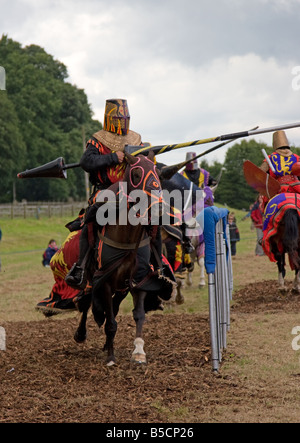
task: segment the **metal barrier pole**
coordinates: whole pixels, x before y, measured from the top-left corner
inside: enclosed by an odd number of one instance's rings
[[[224,321],[223,325],[224,337],[224,349],[228,348],[227,347],[227,331],[229,330],[230,324],[230,314],[229,309],[230,305],[228,274],[228,270],[226,248],[226,243],[224,237],[222,240],[222,247],[223,255],[222,266],[223,286],[224,290],[223,297],[223,313]]]
[[[221,351],[224,347],[224,333],[223,326],[224,322],[223,309],[224,304],[223,299],[224,290],[223,286],[222,263],[223,259],[222,254],[222,238],[223,234],[222,227],[222,220],[219,220],[216,226],[215,236],[216,262],[215,277],[216,275],[216,302],[217,308],[218,330],[220,338],[219,342],[220,350],[220,362],[222,357],[221,355]]]
[[[229,290],[229,297],[232,302],[233,284],[233,276],[232,263],[232,259],[231,250],[229,242],[230,242],[230,237],[229,226],[227,223],[226,230],[226,236],[228,240],[229,247],[228,248],[228,263],[227,261],[228,267],[228,272]]]
[[[224,237],[223,221],[222,219],[217,222],[215,229],[215,244],[216,264],[214,273],[208,274],[209,307],[211,342],[212,362],[212,368],[214,372],[218,372],[220,364],[222,360],[222,351],[227,348],[227,333],[230,328],[230,301],[232,298],[233,280],[232,275],[232,267],[231,254]],[[229,240],[229,228],[226,224],[226,236]]]
[[[213,372],[218,372],[219,368],[219,360],[220,362],[219,350],[220,346],[219,345],[218,329],[217,314],[216,300],[215,281],[215,275],[212,273],[208,273],[208,281],[209,303],[210,330],[211,342],[212,366]]]
[[[0,326],[0,351],[5,351],[6,349],[6,332],[4,328],[5,327]]]
[[[220,328],[222,335],[221,348],[222,350],[226,348],[226,327],[225,304],[225,289],[224,268],[223,270],[224,264],[223,239],[223,227],[220,223],[218,233],[218,244],[219,252],[218,269],[217,269],[219,276],[219,286],[218,290],[220,299]]]

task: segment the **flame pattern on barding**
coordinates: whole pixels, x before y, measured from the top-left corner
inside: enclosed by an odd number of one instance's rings
[[[53,274],[64,279],[67,274],[69,271],[69,267],[65,260],[64,253],[64,246],[69,242],[77,235],[78,231],[75,231],[70,233],[61,247],[52,258],[50,263]]]

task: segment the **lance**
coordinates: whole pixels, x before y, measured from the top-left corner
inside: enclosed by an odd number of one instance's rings
[[[161,171],[161,175],[164,179],[168,179],[170,178],[177,172],[189,163],[191,162],[191,160],[187,160],[182,162],[175,165],[169,166],[163,166]],[[223,142],[199,154],[192,159],[194,161],[230,143],[238,139],[236,137],[235,139],[231,139],[225,142]],[[250,131],[256,130],[259,127],[257,126]]]
[[[184,143],[167,145],[147,146],[143,147],[139,146],[125,145],[125,152],[135,156],[142,154],[146,154],[151,150],[157,155],[173,150],[221,141],[222,142],[230,142],[239,138],[258,135],[259,134],[300,127],[300,122],[260,129],[256,129],[228,134],[218,136]],[[33,169],[28,170],[18,173],[18,178],[50,177],[61,178],[67,178],[66,170],[69,169],[79,167],[81,163],[73,163],[68,165],[64,164],[64,159],[61,157],[51,162]],[[199,155],[200,156],[205,155],[214,150],[219,148],[225,145],[221,144]]]
[[[275,132],[279,130],[291,129],[292,128],[300,127],[300,122],[299,122],[266,128],[256,129],[245,131],[222,135],[205,139],[198,140],[190,142],[182,143],[178,144],[162,145],[146,147],[143,148],[129,145],[125,147],[125,152],[135,155],[146,153],[150,150],[154,151],[155,155],[161,154],[169,151],[186,147],[196,146],[209,143],[221,141],[234,140],[238,138],[242,138],[250,136],[254,136],[259,134],[271,132]]]
[[[65,164],[63,157],[60,157],[48,163],[35,168],[18,173],[17,176],[19,178],[39,178],[43,177],[48,178],[58,178],[67,179],[67,174],[66,170],[69,169],[75,168],[80,166],[80,163]]]

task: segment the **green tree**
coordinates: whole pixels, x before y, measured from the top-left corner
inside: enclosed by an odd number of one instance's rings
[[[0,91],[0,123],[0,137],[1,157],[0,164],[1,196],[1,202],[9,202],[13,200],[13,191],[17,178],[17,172],[19,172],[19,165],[24,166],[26,153],[26,146],[19,129],[19,120],[13,104],[8,98],[6,91]]]
[[[10,111],[15,113],[11,125],[11,132],[17,134],[20,140],[16,144],[16,138],[10,137],[10,141],[5,148],[14,154],[15,170],[9,164],[5,177],[1,175],[0,180],[1,188],[9,189],[15,172],[33,168],[44,164],[58,157],[64,157],[66,163],[79,161],[83,151],[83,127],[87,138],[93,133],[88,130],[101,130],[101,123],[92,119],[92,111],[83,90],[66,82],[68,75],[66,66],[46,53],[44,49],[36,45],[32,45],[22,48],[20,44],[3,35],[0,41],[0,57],[1,65],[6,69],[6,83],[7,95],[0,94],[0,106],[3,111],[0,116],[0,125],[3,129],[7,125],[8,115],[3,110],[8,107]],[[69,171],[68,180],[48,179],[31,179],[17,180],[17,194],[18,200],[24,199],[31,200],[67,200],[68,198],[85,199],[84,173],[79,167],[77,171]],[[1,149],[3,141],[0,137],[0,143]]]
[[[248,209],[250,204],[256,199],[257,195],[256,191],[251,188],[245,181],[243,170],[243,164],[245,160],[249,160],[259,166],[262,162],[264,157],[261,151],[264,148],[269,154],[273,150],[264,143],[259,143],[252,139],[247,141],[245,140],[235,144],[227,151],[223,167],[224,169],[221,180],[215,195],[216,202],[223,204],[226,204],[237,209]]]

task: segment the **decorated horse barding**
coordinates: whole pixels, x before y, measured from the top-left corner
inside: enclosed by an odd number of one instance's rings
[[[187,284],[191,287],[193,283],[192,276],[194,269],[194,264],[196,261],[200,269],[200,278],[198,288],[201,289],[205,287],[205,246],[203,229],[204,219],[203,215],[201,221],[202,229],[198,226],[188,229],[188,235],[190,236],[192,245],[194,247],[194,251],[190,255],[191,262],[192,266],[189,267],[187,277]],[[218,186],[222,175],[222,169],[216,181],[216,184],[209,186],[205,185],[201,188],[203,192],[203,209],[210,207],[214,205],[214,193]],[[207,170],[207,174],[209,174]]]
[[[181,191],[182,195],[182,200],[186,201],[190,200],[191,207],[183,207],[183,218],[186,222],[186,235],[194,249],[189,254],[185,254],[185,246],[180,229],[175,230],[174,227],[165,226],[162,228],[166,231],[165,242],[168,252],[167,257],[174,256],[176,260],[170,260],[173,267],[174,271],[179,270],[176,274],[178,284],[176,301],[179,305],[185,301],[182,292],[185,282],[190,286],[192,285],[192,276],[195,262],[199,263],[200,275],[199,287],[205,287],[204,248],[203,225],[203,219],[201,226],[190,217],[193,211],[198,214],[202,212],[205,207],[213,205],[214,200],[213,191],[208,185],[203,188],[198,187],[184,176],[177,172],[169,181],[163,181],[162,186],[169,191],[176,189]],[[182,267],[186,267],[186,272],[179,275]],[[186,192],[191,197],[184,198]],[[184,262],[188,255],[188,262]]]
[[[65,279],[74,262],[78,259],[79,251],[79,245],[81,230],[70,233],[57,252],[55,253],[50,262],[50,266],[52,271],[55,282],[51,290],[49,297],[45,298],[37,304],[36,309],[41,312],[47,317],[74,310],[77,310],[75,303],[78,297],[83,291],[72,288],[66,284]]]
[[[247,183],[261,194],[265,196],[268,200],[264,210],[264,217],[262,247],[265,253],[271,261],[277,263],[279,288],[281,291],[285,290],[284,278],[286,273],[285,266],[285,254],[288,254],[289,262],[291,270],[295,271],[295,278],[293,284],[293,290],[300,293],[300,274],[299,276],[300,263],[300,195],[296,193],[280,193],[281,187],[278,181],[249,161],[245,161],[244,166],[244,173]]]
[[[271,261],[277,263],[278,269],[278,278],[280,290],[285,291],[285,277],[286,273],[285,266],[285,254],[288,254],[289,263],[291,270],[295,271],[295,278],[293,284],[293,290],[300,293],[300,277],[299,273],[300,265],[300,195],[296,193],[281,193],[270,199],[266,206],[264,213],[264,220],[262,246],[264,251]]]
[[[184,223],[184,227],[180,226],[174,226],[164,225],[162,229],[163,243],[166,251],[166,255],[172,266],[176,277],[177,287],[177,292],[175,301],[178,305],[184,303],[184,296],[182,292],[186,277],[193,264],[190,260],[190,252],[188,253],[188,243],[198,239],[199,233],[199,229],[202,230],[195,220],[195,215],[201,213],[204,207],[204,198],[205,192],[188,179],[176,171],[169,180],[162,180],[163,193],[172,193],[177,192],[178,198],[174,199],[175,208],[182,213],[182,219]],[[193,226],[197,225],[199,227],[192,229],[188,226]],[[186,162],[176,166],[174,171]],[[187,255],[189,259],[188,264],[186,260]]]
[[[194,267],[194,263],[197,262],[200,268],[200,276],[199,287],[205,287],[204,249],[203,224],[203,215],[201,226],[193,220],[193,214],[203,214],[203,208],[214,205],[214,193],[221,179],[222,170],[212,187],[205,185],[199,188],[196,184],[180,173],[176,172],[170,180],[164,180],[162,183],[163,188],[171,192],[175,189],[180,191],[182,196],[181,200],[185,202],[182,208],[183,218],[186,223],[186,235],[195,249],[188,254],[188,262],[186,263],[187,273],[183,276],[179,276],[179,281],[178,292],[183,285],[185,278],[188,285],[192,286],[192,275]],[[185,243],[179,237],[176,232],[172,232],[171,228],[163,227],[168,230],[169,238],[172,237],[177,241],[173,248],[179,249],[178,243]],[[176,249],[176,254],[170,250],[170,255],[180,256]],[[179,268],[181,261],[179,256],[176,262]],[[187,163],[185,161],[177,166],[181,167]],[[183,300],[183,295],[179,293],[179,298]],[[194,160],[203,155],[201,154],[194,159]],[[207,170],[205,174],[209,174]]]

